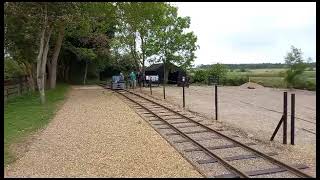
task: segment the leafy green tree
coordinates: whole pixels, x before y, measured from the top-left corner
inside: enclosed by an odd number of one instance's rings
[[[301,49],[299,49],[293,46],[291,46],[291,52],[288,52],[285,58],[285,63],[287,64],[289,68],[286,72],[285,77],[284,79],[287,84],[287,87],[292,88],[294,85],[295,81],[298,77],[300,75],[304,72],[307,66],[306,65],[302,56],[303,53],[302,53]]]
[[[217,63],[217,64],[210,66],[212,67],[208,69],[208,75],[213,77],[217,77],[221,80],[225,78],[228,70],[227,69],[225,65]]]
[[[4,63],[4,72],[5,78],[10,78],[17,77],[23,75],[25,75],[25,73],[24,69],[21,64],[20,64],[16,61],[11,58],[5,58]]]
[[[82,48],[77,48],[77,53],[80,57],[80,59],[85,61],[86,66],[85,67],[85,71],[83,80],[83,84],[86,84],[87,74],[88,67],[88,63],[92,62],[93,61],[97,58],[97,56],[92,49]]]
[[[115,39],[115,49],[121,49],[122,54],[131,54],[132,58],[135,63],[136,70],[141,70],[144,75],[145,72],[145,63],[150,57],[152,55],[147,52],[155,46],[149,42],[152,37],[152,33],[154,33],[156,27],[157,27],[161,24],[161,20],[168,4],[160,2],[130,2],[126,3],[117,3],[118,11],[118,32]]]
[[[195,71],[194,76],[193,78],[194,82],[207,83],[208,78],[208,74],[206,70],[202,70],[200,69]]]
[[[114,35],[114,28],[116,21],[115,13],[116,7],[111,3],[90,3],[83,3],[79,6],[80,18],[76,21],[77,23],[71,26],[67,26],[66,31],[66,39],[63,45],[63,50],[70,52],[76,56],[77,61],[81,61],[86,63],[83,79],[84,84],[87,78],[88,66],[90,64],[95,64],[95,70],[99,77],[99,72],[102,71],[107,64],[110,64],[110,51],[112,39]],[[61,62],[61,73],[64,74],[64,79],[67,81],[69,77],[65,72],[69,68],[70,62],[76,60],[71,58],[65,57],[63,62]],[[71,53],[66,53],[69,55]]]
[[[186,32],[190,26],[190,17],[179,17],[177,13],[177,8],[167,5],[165,8],[165,13],[160,19],[159,25],[155,27],[155,31],[152,32],[150,40],[148,42],[148,46],[153,48],[148,49],[147,55],[152,58],[154,62],[164,62],[165,70],[170,63],[175,64],[185,69],[188,67],[190,67],[195,58],[195,52],[198,47],[196,44],[197,38],[193,32]],[[168,78],[168,71],[165,71],[164,83],[166,83]]]
[[[27,16],[27,14],[31,14],[37,8],[36,4],[25,3],[15,2],[6,2],[4,8],[4,50],[9,57],[11,57],[10,61],[11,60],[16,62],[7,62],[10,63],[14,63],[19,65],[27,76],[29,86],[34,92],[35,88],[35,74],[36,70],[35,61],[37,54],[37,43],[34,42],[38,39],[39,29],[35,28],[39,25],[39,19],[35,16]],[[5,69],[9,66],[5,66]]]
[[[15,2],[9,2],[11,3],[6,3],[5,8],[6,23],[5,24],[6,48],[10,55],[24,64],[29,72],[36,72],[36,76],[38,88],[40,95],[41,103],[45,103],[45,95],[44,91],[45,85],[46,65],[54,63],[58,57],[62,40],[61,36],[62,28],[59,28],[59,34],[56,45],[53,51],[50,51],[51,46],[50,41],[51,38],[55,38],[55,29],[59,26],[61,27],[63,23],[73,11],[75,3],[58,3],[36,2],[29,2],[25,3]],[[49,53],[52,58],[48,58]],[[20,23],[17,27],[17,22]],[[19,26],[23,27],[20,30]],[[49,66],[49,72],[51,69]]]

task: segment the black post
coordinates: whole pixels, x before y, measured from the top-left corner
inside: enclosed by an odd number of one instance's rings
[[[144,72],[142,74],[142,79],[143,87],[145,87],[145,79],[146,81],[145,69],[143,69]]]
[[[163,63],[164,67],[164,74],[163,78],[164,76],[163,81],[163,94],[165,100],[165,74],[166,76],[165,68],[165,62]]]
[[[149,80],[150,92],[152,96],[152,89],[151,82],[151,78],[149,76]]]
[[[283,144],[287,144],[287,92],[284,92],[284,108],[283,106],[284,110],[283,115],[284,115],[283,124]]]
[[[185,86],[183,81],[183,109],[185,106]]]
[[[270,137],[270,141],[274,141],[273,140],[281,125],[283,121],[284,116],[283,114],[274,132],[273,133],[271,139]]]
[[[294,145],[295,127],[295,94],[291,94],[291,145]]]
[[[217,92],[217,86],[215,83],[215,119],[218,120],[218,100],[217,97],[218,99]]]

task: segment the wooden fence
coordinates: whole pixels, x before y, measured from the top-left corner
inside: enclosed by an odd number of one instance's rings
[[[29,88],[27,80],[27,76],[20,76],[22,77],[17,77],[10,79],[4,80],[4,102],[6,102],[7,101],[9,97],[15,96],[23,94],[23,93],[28,91]]]

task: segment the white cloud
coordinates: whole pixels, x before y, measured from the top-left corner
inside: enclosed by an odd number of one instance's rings
[[[179,15],[191,17],[191,28],[197,36],[200,49],[196,51],[197,58],[194,64],[205,64],[217,62],[228,63],[251,63],[274,62],[283,62],[283,58],[292,45],[302,49],[306,56],[315,59],[316,45],[316,3],[304,3],[290,2],[278,3],[266,2],[262,3],[243,2],[239,3],[233,2],[229,2],[225,3],[221,2],[179,2],[170,4],[177,5]]]

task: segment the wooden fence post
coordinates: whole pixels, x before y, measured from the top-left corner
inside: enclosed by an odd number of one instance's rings
[[[218,97],[217,86],[215,83],[215,119],[218,120]]]
[[[287,92],[284,92],[284,110],[283,115],[284,113],[283,126],[283,144],[287,144]]]
[[[291,94],[291,145],[292,145],[296,144],[294,143],[295,137],[294,138],[295,134],[295,94]]]
[[[3,87],[5,88],[5,95],[6,99],[5,97],[5,102],[7,102],[8,98],[8,88]]]
[[[22,78],[20,75],[18,78],[18,95],[21,95],[22,93],[22,87],[23,89],[22,85],[23,86],[22,82]]]

